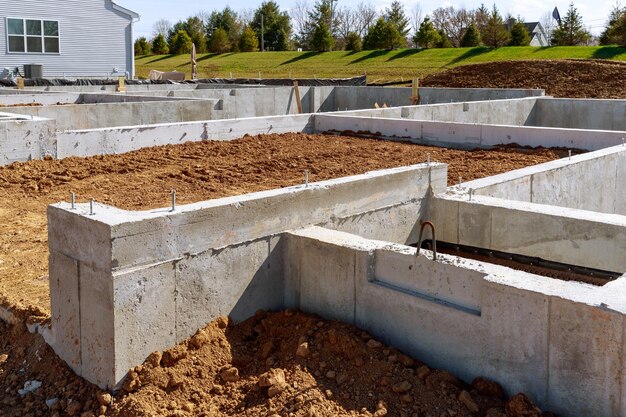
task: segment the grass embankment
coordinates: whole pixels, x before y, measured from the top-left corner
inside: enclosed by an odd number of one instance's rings
[[[455,66],[486,62],[516,60],[593,59],[610,59],[626,61],[626,49],[612,46],[598,47],[503,47],[496,50],[482,47],[468,48],[430,49],[426,50],[408,49],[389,51],[370,51],[354,52],[342,51],[321,53],[309,52],[268,52],[213,54],[204,54],[197,56],[199,78],[235,77],[236,78],[259,77],[259,71],[264,78],[297,77],[301,78],[312,77],[324,78],[357,76],[367,73],[369,82],[375,82],[422,77],[429,74],[446,70]],[[138,77],[147,77],[150,70],[185,72],[189,78],[190,70],[189,55],[140,56],[136,61],[136,71]]]

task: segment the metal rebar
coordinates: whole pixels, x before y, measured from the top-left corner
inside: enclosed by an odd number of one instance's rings
[[[472,199],[473,189],[470,188],[469,191],[469,201],[473,200]]]
[[[572,151],[570,150],[568,150],[569,161],[570,160],[571,160],[572,155]]]
[[[172,190],[171,193],[171,210],[172,212],[176,210],[176,190]]]
[[[430,163],[430,153],[427,153],[427,164],[429,167]]]
[[[419,233],[418,244],[416,254],[416,258],[419,257],[420,251],[422,244],[423,233],[426,226],[430,226],[432,233],[432,243],[433,261],[437,261],[437,249],[436,242],[435,227],[433,223],[429,221],[421,222],[420,235]]]
[[[309,172],[308,170],[304,170],[305,182],[305,188],[308,188],[309,184]]]
[[[93,197],[90,201],[90,212],[89,214],[93,216],[94,214],[95,216],[94,207],[94,200]]]
[[[75,193],[73,192],[71,192],[71,210],[75,210]]]

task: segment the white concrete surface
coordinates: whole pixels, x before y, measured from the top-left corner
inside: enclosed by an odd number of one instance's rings
[[[565,416],[624,416],[621,375],[624,368],[624,330],[626,303],[620,291],[626,284],[626,276],[602,288],[536,276],[507,268],[444,255],[436,262],[432,261],[428,251],[416,259],[414,249],[320,228],[310,228],[290,233],[286,236],[288,256],[285,273],[287,305],[329,318],[344,320],[368,331],[385,343],[395,346],[435,367],[449,370],[467,381],[481,375],[500,382],[509,395],[524,391],[543,408]]]
[[[178,207],[175,212],[165,209],[140,212],[129,212],[97,204],[93,216],[83,204],[72,210],[67,203],[49,207],[50,284],[53,316],[51,346],[78,374],[103,387],[114,387],[130,368],[142,362],[152,351],[169,347],[194,333],[201,326],[220,315],[229,314],[234,320],[243,320],[259,309],[277,309],[283,307],[283,249],[280,235],[285,231],[319,224],[340,230],[353,229],[357,221],[365,234],[404,243],[413,240],[425,198],[432,192],[443,193],[446,185],[446,166],[441,164],[429,164],[373,172],[362,175],[317,183],[214,200]]]

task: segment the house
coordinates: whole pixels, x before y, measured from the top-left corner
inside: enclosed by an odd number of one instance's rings
[[[22,75],[25,64],[41,64],[44,78],[79,77],[102,78],[109,76],[134,76],[133,24],[139,20],[139,15],[119,5],[113,0],[10,0],[2,2],[0,9],[0,30],[3,34],[0,38],[0,69],[18,67]]]
[[[550,45],[549,37],[540,22],[525,22],[524,24],[528,32],[531,39],[530,46],[537,46],[541,47]],[[510,31],[515,23],[516,23],[516,19],[512,18],[506,22],[505,26],[508,31]]]

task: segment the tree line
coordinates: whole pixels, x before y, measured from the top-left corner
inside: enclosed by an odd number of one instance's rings
[[[409,13],[401,2],[394,1],[380,13],[372,4],[362,3],[354,7],[336,7],[337,0],[317,0],[312,6],[305,0],[298,0],[289,12],[282,10],[275,1],[264,1],[258,8],[237,12],[228,6],[221,10],[198,14],[173,24],[165,19],[155,22],[153,38],[140,37],[135,43],[135,55],[190,53],[194,44],[198,53],[211,53],[301,50],[321,52],[335,50],[353,51],[412,47],[423,48],[472,47],[482,45],[495,48],[503,46],[525,46],[530,44],[531,36],[522,17],[502,16],[495,4],[489,9],[484,4],[474,10],[450,6],[437,8],[429,15],[423,16],[418,3]],[[544,16],[543,24],[552,45],[585,45],[591,38],[575,6],[571,3],[564,17],[555,25],[550,11]],[[616,4],[611,11],[605,29],[600,38],[601,44],[615,44],[626,46],[626,8]]]

